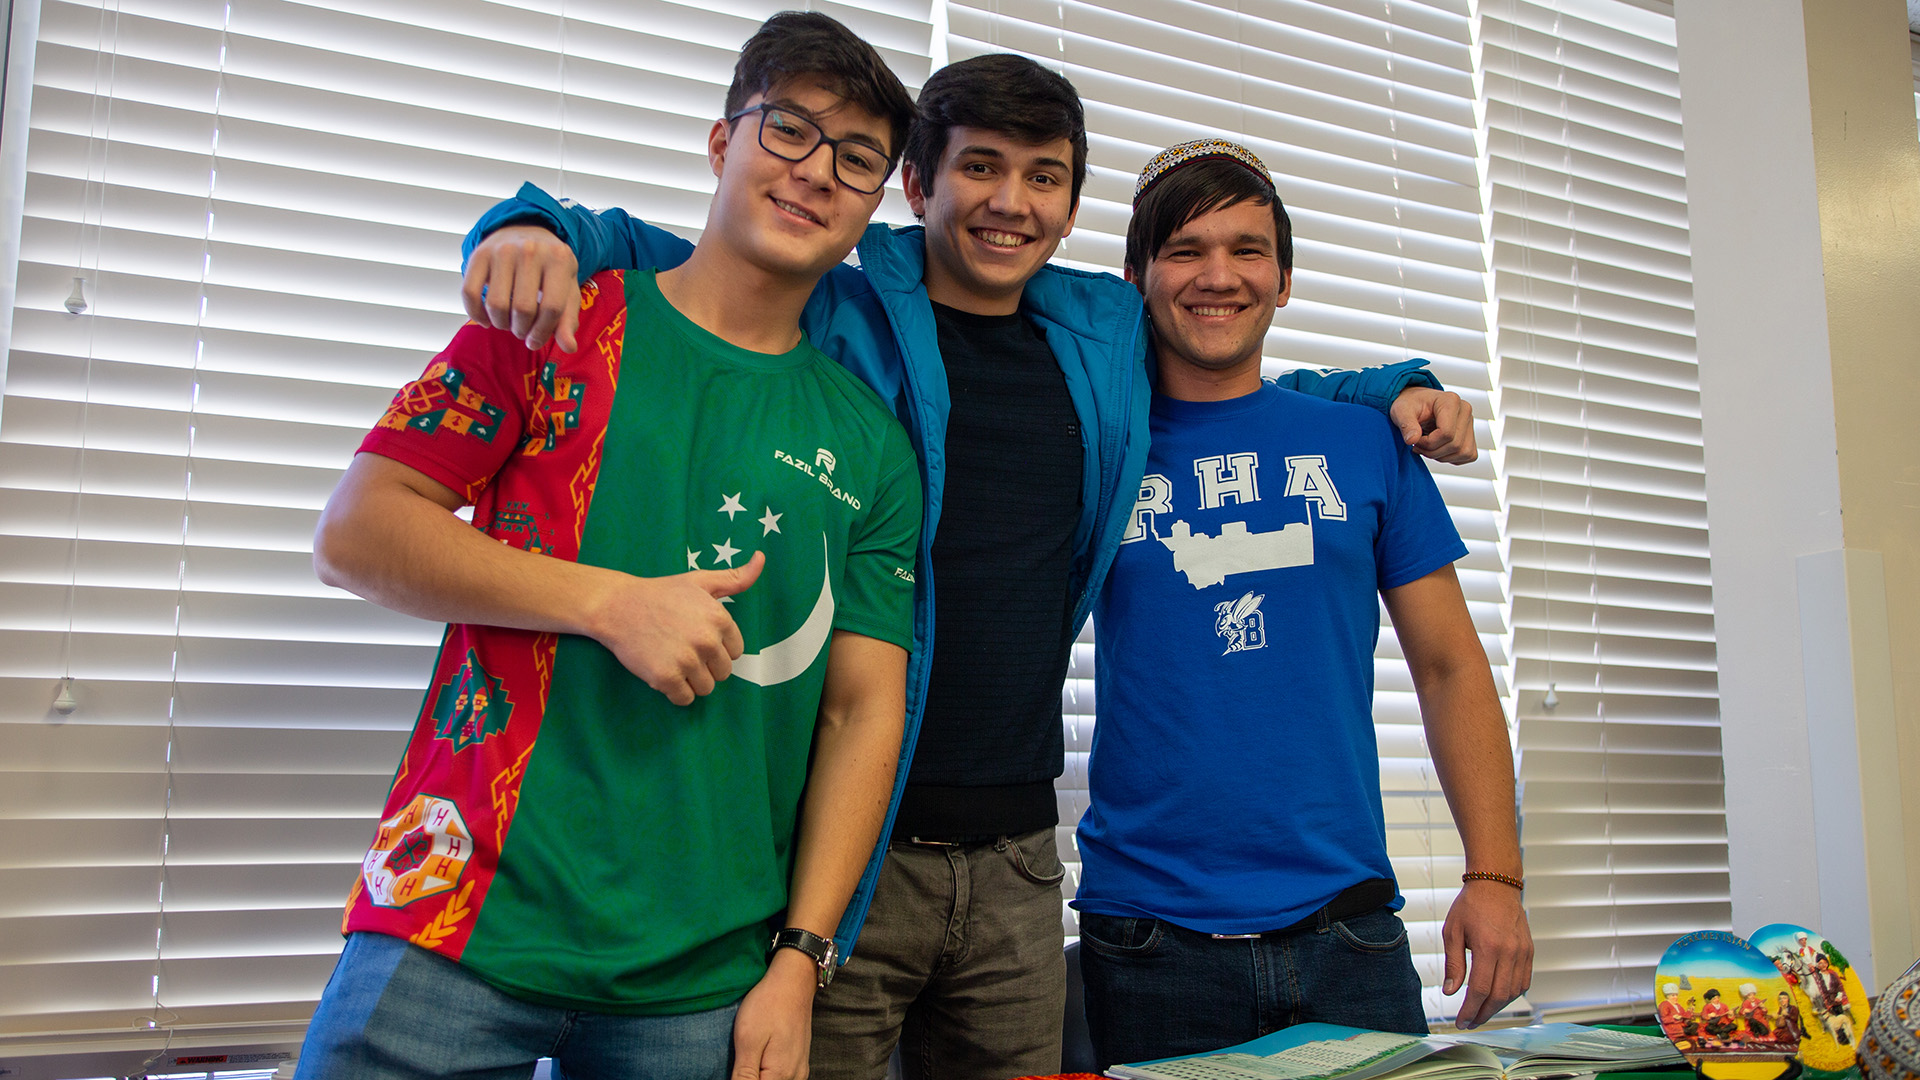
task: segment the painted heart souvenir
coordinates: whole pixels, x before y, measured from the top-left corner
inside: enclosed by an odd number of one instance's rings
[[[1824,1071],[1843,1071],[1855,1063],[1857,1046],[1870,1018],[1867,993],[1855,969],[1830,941],[1810,930],[1794,924],[1778,923],[1763,927],[1752,936],[1752,944],[1771,960],[1787,982],[1789,1006],[1797,1016],[1802,1037],[1799,1055],[1808,1067]]]
[[[1699,1074],[1712,1080],[1781,1080],[1800,1072],[1796,1055],[1801,1042],[1798,1029],[1784,1030],[1776,1010],[1782,994],[1788,991],[1788,981],[1766,956],[1745,939],[1724,931],[1703,931],[1683,936],[1667,949],[1655,971],[1656,1012],[1662,1030]]]

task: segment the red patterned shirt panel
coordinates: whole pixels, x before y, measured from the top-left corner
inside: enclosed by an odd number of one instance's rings
[[[474,507],[473,524],[501,543],[546,556],[575,562],[598,475],[604,438],[618,379],[626,316],[623,276],[603,273],[583,288],[579,352],[568,355],[552,345],[531,351],[510,334],[468,323],[415,381],[404,386],[359,449],[405,464],[455,492]],[[386,932],[458,959],[486,897],[519,796],[520,784],[546,711],[557,644],[556,634],[457,623],[448,628],[413,731],[347,907],[342,929]]]

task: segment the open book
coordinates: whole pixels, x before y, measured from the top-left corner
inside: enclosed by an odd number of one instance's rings
[[[1416,1037],[1317,1023],[1305,1023],[1220,1051],[1204,1055],[1113,1067],[1107,1075],[1125,1080],[1481,1080],[1540,1080],[1606,1071],[1683,1064],[1683,1058],[1666,1039],[1562,1023],[1479,1032],[1463,1032]]]

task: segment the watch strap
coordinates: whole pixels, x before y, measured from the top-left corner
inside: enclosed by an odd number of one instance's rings
[[[819,969],[818,984],[822,987],[828,985],[834,975],[837,959],[837,946],[833,939],[823,937],[801,928],[789,927],[780,930],[773,935],[768,950],[769,959],[779,948],[792,948],[810,957]]]

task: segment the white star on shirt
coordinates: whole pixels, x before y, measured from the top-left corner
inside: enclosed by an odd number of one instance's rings
[[[719,545],[711,545],[714,549],[716,560],[730,567],[732,558],[739,553],[739,549],[733,547],[729,537]]]
[[[688,566],[690,570],[697,570],[699,569],[697,552],[690,548],[687,553]]]
[[[763,526],[763,536],[775,532],[781,532],[778,523],[783,514],[776,514],[768,506],[764,515],[758,520]]]
[[[726,513],[731,521],[735,513],[744,512],[745,508],[740,501],[740,493],[724,496],[723,505],[715,511]]]

